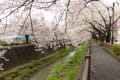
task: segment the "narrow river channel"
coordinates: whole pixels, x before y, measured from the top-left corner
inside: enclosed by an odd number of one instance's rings
[[[36,73],[32,76],[30,80],[46,80],[48,75],[54,66],[58,64],[64,60],[65,61],[69,60],[69,58],[73,56],[75,53],[75,51],[70,52],[67,56],[66,56],[62,58],[51,64],[43,68],[42,68]]]

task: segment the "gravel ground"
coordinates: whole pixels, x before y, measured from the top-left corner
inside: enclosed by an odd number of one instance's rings
[[[91,80],[120,80],[120,62],[111,55],[105,50],[101,47],[96,45],[95,43],[93,44],[92,45],[92,63],[91,76]]]

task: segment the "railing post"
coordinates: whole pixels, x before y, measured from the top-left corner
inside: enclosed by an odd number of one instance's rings
[[[89,62],[88,69],[88,75],[87,80],[90,80],[90,76],[91,68],[91,57],[92,56],[89,55],[85,56],[85,60],[89,59],[88,60]]]

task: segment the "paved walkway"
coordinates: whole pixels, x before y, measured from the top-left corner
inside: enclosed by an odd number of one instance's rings
[[[92,44],[92,71],[91,69],[92,77],[91,75],[92,79],[90,80],[120,80],[120,62],[111,55],[105,50],[101,47],[96,45],[97,44]]]

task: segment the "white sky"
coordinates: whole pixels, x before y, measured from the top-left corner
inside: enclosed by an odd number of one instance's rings
[[[0,0],[0,3],[3,3],[4,0]]]
[[[120,0],[100,0],[107,6],[112,6],[113,4],[113,2],[120,2]]]

